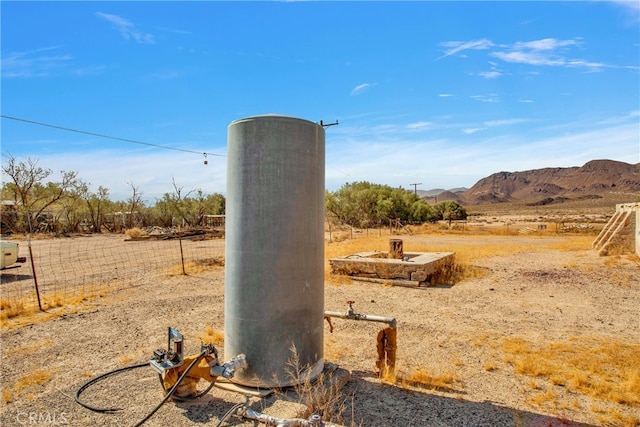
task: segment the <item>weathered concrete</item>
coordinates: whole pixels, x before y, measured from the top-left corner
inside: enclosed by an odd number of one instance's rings
[[[387,258],[387,252],[362,252],[343,257],[330,259],[331,273],[353,276],[397,280],[408,280],[421,283],[428,282],[436,275],[453,266],[454,258],[454,252],[404,252],[404,259],[397,259]]]

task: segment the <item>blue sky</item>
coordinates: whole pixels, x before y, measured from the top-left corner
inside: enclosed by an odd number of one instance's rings
[[[469,187],[483,177],[499,171],[578,166],[596,158],[640,163],[640,2],[591,1],[579,2],[1,2],[2,115],[179,149],[171,150],[60,130],[1,118],[2,156],[34,157],[57,178],[61,170],[76,171],[95,191],[99,185],[109,188],[112,200],[128,198],[133,183],[150,203],[172,189],[172,179],[186,191],[198,188],[208,193],[226,193],[226,144],[228,123],[243,117],[271,113],[290,115],[318,122],[341,122],[326,130],[326,188],[332,192],[348,182],[365,181],[413,189],[412,183],[423,183],[417,189]],[[210,153],[205,167],[202,152]]]

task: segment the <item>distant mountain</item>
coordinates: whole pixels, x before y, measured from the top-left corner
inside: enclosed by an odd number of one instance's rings
[[[461,188],[457,188],[449,189],[448,190],[437,188],[439,189],[421,190],[417,190],[418,197],[419,196],[423,198],[432,198],[439,195],[443,193],[459,193],[468,190],[468,188],[464,187],[459,187]]]
[[[531,205],[541,205],[562,202],[569,200],[602,198],[611,193],[628,194],[631,199],[640,197],[640,164],[631,164],[610,160],[593,160],[580,167],[558,168],[547,168],[517,172],[498,172],[480,180],[468,190],[458,194],[462,203],[473,204],[495,203],[513,201],[525,201]],[[438,200],[442,200],[438,194]]]

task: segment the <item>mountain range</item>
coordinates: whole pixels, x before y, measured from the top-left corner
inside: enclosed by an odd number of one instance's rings
[[[533,206],[537,206],[585,200],[597,201],[636,202],[640,200],[640,163],[634,164],[611,160],[592,160],[580,167],[554,168],[547,168],[515,172],[498,172],[481,179],[470,188],[444,190],[438,189],[418,192],[420,196],[432,201],[454,200],[463,205],[475,205],[517,202]]]

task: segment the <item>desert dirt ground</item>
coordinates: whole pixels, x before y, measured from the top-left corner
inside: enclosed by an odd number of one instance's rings
[[[564,236],[401,235],[406,251],[432,247],[455,252],[471,242],[478,248],[504,248],[493,255],[474,258],[472,264],[477,273],[455,284],[416,289],[355,281],[332,281],[329,276],[325,285],[325,310],[346,311],[346,300],[353,300],[356,312],[397,318],[398,339],[397,364],[399,372],[396,384],[381,381],[375,374],[376,336],[381,324],[333,319],[334,333],[325,328],[325,359],[351,372],[351,378],[341,391],[344,407],[338,422],[345,425],[364,426],[561,426],[640,425],[640,406],[578,392],[557,379],[519,374],[505,352],[505,341],[521,339],[533,346],[590,341],[640,346],[640,266],[637,257],[599,257],[587,247],[566,249]],[[190,275],[155,278],[86,302],[82,308],[63,315],[17,327],[5,328],[0,332],[2,363],[0,368],[3,399],[0,403],[0,426],[44,425],[101,426],[132,426],[151,411],[163,398],[156,374],[149,367],[122,372],[93,385],[82,394],[83,400],[96,406],[118,406],[123,410],[108,414],[89,411],[73,401],[76,390],[91,377],[124,366],[147,361],[155,348],[165,347],[167,326],[176,327],[185,336],[187,354],[197,353],[207,327],[223,331],[224,269],[220,267]],[[218,423],[225,412],[245,397],[214,388],[205,398],[193,403],[166,402],[145,426],[194,426]],[[421,370],[440,380],[431,385],[411,374]],[[250,426],[255,424],[230,417],[223,425]]]

